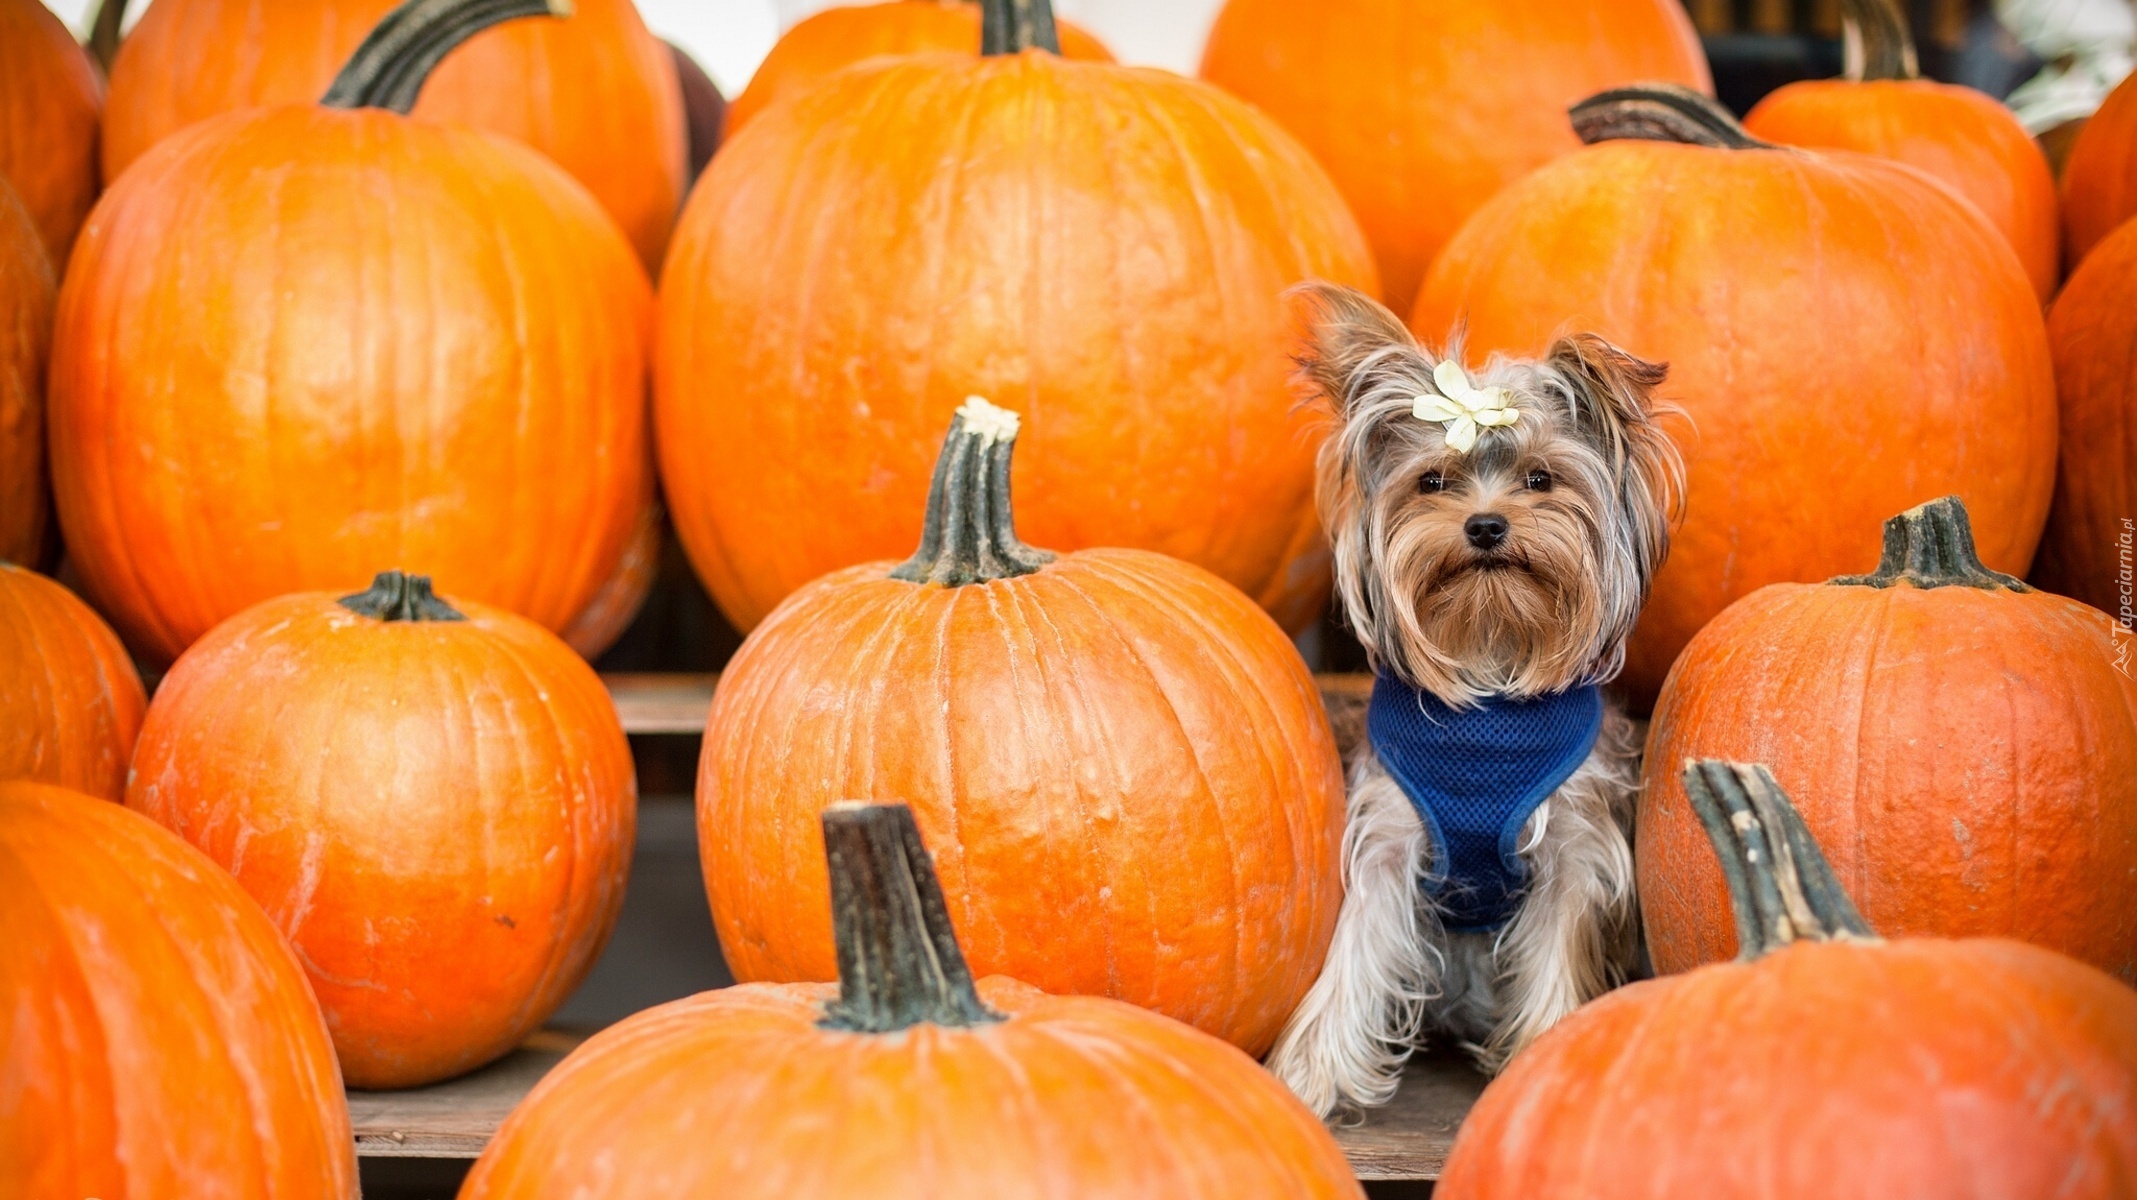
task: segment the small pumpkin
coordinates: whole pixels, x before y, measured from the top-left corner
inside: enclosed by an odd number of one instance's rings
[[[2054,384],[2040,302],[2006,243],[1971,206],[1906,167],[1863,155],[1772,146],[1750,137],[1713,101],[1678,89],[1637,87],[1599,95],[1575,108],[1574,122],[1590,145],[1513,184],[1479,211],[1434,264],[1411,324],[1434,345],[1462,324],[1468,353],[1539,354],[1563,328],[1591,329],[1637,356],[1670,365],[1666,397],[1686,412],[1686,514],[1630,644],[1621,684],[1637,704],[1651,703],[1672,660],[1697,631],[1731,602],[1771,582],[1812,581],[1873,568],[1878,523],[1927,496],[1959,492],[1974,515],[1983,557],[1998,570],[2023,571],[2039,538],[2053,486],[2056,434]]]
[[[1651,954],[1660,971],[1682,971],[1733,953],[1722,882],[1672,764],[1715,756],[1770,763],[1796,787],[1804,818],[1873,925],[1899,936],[2008,937],[2038,943],[2137,982],[2137,738],[2137,685],[2127,673],[2137,635],[2114,633],[2107,615],[1984,568],[1976,555],[1964,506],[1946,497],[1891,519],[1877,572],[1816,585],[1774,584],[1736,603],[1693,639],[1674,668],[1653,715],[1637,829],[1636,870]]]
[[[1530,1046],[1486,1090],[1463,1124],[1434,1195],[1441,1200],[1504,1200],[1572,1196],[1604,1200],[1882,1200],[1895,1196],[2113,1200],[2137,1190],[2137,993],[2093,968],[2037,946],[1999,939],[1876,938],[1767,769],[1709,761],[1685,764],[1683,785],[1726,876],[1741,949],[1737,960],[1625,987],[1581,1009]]]
[[[1704,90],[1712,86],[1701,44],[1679,0],[1332,0],[1227,0],[1217,16],[1201,60],[1200,76],[1257,105],[1299,139],[1327,168],[1363,226],[1377,259],[1383,300],[1399,314],[1407,314],[1431,260],[1467,218],[1499,189],[1579,145],[1563,116],[1568,105],[1599,90],[1643,80],[1669,81]]]
[[[2055,500],[2031,578],[2042,588],[2073,597],[2110,615],[2122,630],[2117,645],[2137,630],[2137,598],[2124,574],[2137,532],[2137,410],[2137,219],[2132,219],[2096,247],[2067,282],[2051,310],[2048,325],[2060,403],[2060,461]]]
[[[166,663],[213,625],[261,600],[294,591],[359,587],[381,561],[402,561],[434,575],[453,593],[512,609],[556,631],[569,627],[613,574],[651,497],[643,388],[650,291],[619,232],[581,187],[531,149],[487,132],[405,116],[438,60],[460,41],[507,17],[547,14],[542,0],[411,0],[367,39],[323,102],[226,114],[162,143],[111,188],[79,245],[59,298],[50,386],[50,445],[60,521],[86,591],[143,656]]]
[[[706,729],[697,785],[699,850],[718,935],[739,981],[821,981],[835,978],[828,880],[813,847],[793,834],[844,798],[913,797],[920,826],[941,849],[953,917],[980,972],[1010,975],[1051,992],[1105,995],[1150,1008],[1261,1054],[1319,971],[1341,897],[1336,854],[1343,821],[1342,769],[1314,681],[1283,632],[1242,594],[1199,568],[1146,551],[1104,549],[1059,556],[1024,545],[1010,518],[1008,460],[1018,434],[1017,415],[974,399],[954,419],[935,472],[920,549],[907,563],[877,562],[834,573],[797,592],[747,639],[722,676]]]
[[[555,636],[509,613],[434,596],[427,579],[387,571],[359,595],[301,593],[266,602],[224,623],[181,658],[161,684],[144,722],[125,803],[184,837],[233,874],[296,948],[323,1007],[345,1077],[357,1087],[411,1087],[470,1070],[512,1049],[566,999],[591,966],[615,921],[628,871],[636,813],[632,759],[612,703],[596,675]]]
[[[291,952],[243,891],[203,855],[134,813],[68,789],[26,781],[0,782],[0,1007],[0,1098],[0,1196],[162,1200],[169,1197],[296,1197],[355,1200],[358,1180],[348,1110],[320,1011]]]
[[[2094,247],[2121,225],[2137,215],[2137,73],[2119,83],[2077,134],[2062,174],[2062,212],[2066,265],[2073,272]]]
[[[937,52],[981,52],[981,5],[970,0],[889,0],[826,8],[799,22],[779,38],[728,111],[726,133],[732,137],[755,115],[775,101],[805,92],[836,71],[869,58]],[[1055,26],[1063,58],[1112,63],[1113,55],[1096,37],[1070,22],[1062,21]]]
[[[837,984],[743,985],[675,1001],[632,1017],[587,1041],[544,1079],[502,1126],[462,1186],[461,1200],[523,1200],[567,1194],[587,1200],[630,1200],[653,1195],[714,1195],[733,1200],[825,1200],[856,1196],[983,1200],[1006,1196],[1161,1196],[1192,1200],[1364,1196],[1333,1137],[1274,1079],[1231,1045],[1115,1000],[1048,995],[1010,978],[973,980],[947,915],[946,897],[906,807],[841,804],[820,815],[839,968]]]
[[[1110,544],[1154,550],[1204,566],[1257,599],[1287,628],[1303,628],[1326,602],[1327,559],[1310,500],[1319,424],[1290,393],[1292,321],[1280,294],[1309,277],[1373,287],[1372,265],[1354,219],[1310,155],[1266,118],[1218,90],[1164,73],[1058,57],[1045,0],[987,0],[984,56],[924,55],[860,65],[761,115],[715,158],[688,203],[662,283],[654,399],[665,499],[694,566],[729,620],[747,632],[791,592],[829,571],[903,553],[915,540],[939,431],[967,395],[1017,396],[1037,454],[1025,516],[1033,535],[1063,550]]]
[[[114,632],[91,610],[60,584],[29,570],[0,561],[0,779],[33,779],[118,801],[147,702],[143,684]]]
[[[1857,36],[1850,40],[1848,70],[1845,79],[1796,81],[1768,94],[1745,116],[1744,127],[1752,136],[1783,144],[1856,151],[1906,163],[1947,185],[1977,207],[2010,242],[2043,304],[2053,296],[2060,277],[2059,214],[2054,177],[2041,147],[2008,108],[1979,90],[1921,78],[1907,19],[1898,0],[1843,0],[1840,7]]]
[[[72,34],[41,0],[0,0],[0,180],[12,186],[30,213],[54,267],[64,266],[76,233],[98,194],[98,126],[105,93],[101,75]]]
[[[42,242],[30,216],[5,180],[0,178],[0,560],[41,566],[50,545],[51,510],[45,451],[45,391],[56,284]]]

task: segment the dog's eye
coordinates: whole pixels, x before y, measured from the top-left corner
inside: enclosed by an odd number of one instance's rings
[[[1441,472],[1434,470],[1423,474],[1419,482],[1419,489],[1421,493],[1430,494],[1443,492],[1446,488],[1446,482]]]
[[[1542,492],[1551,490],[1553,483],[1552,476],[1545,470],[1532,470],[1527,473],[1525,480],[1525,485],[1528,490]]]

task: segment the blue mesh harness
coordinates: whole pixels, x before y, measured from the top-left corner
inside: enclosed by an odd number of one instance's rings
[[[1526,872],[1516,853],[1518,834],[1532,812],[1574,772],[1590,753],[1600,730],[1604,707],[1599,688],[1591,685],[1528,699],[1493,698],[1474,708],[1455,710],[1427,693],[1384,674],[1377,676],[1368,713],[1368,738],[1380,761],[1402,788],[1430,831],[1433,857],[1424,885],[1441,907],[1446,929],[1489,932],[1506,924],[1518,904]]]

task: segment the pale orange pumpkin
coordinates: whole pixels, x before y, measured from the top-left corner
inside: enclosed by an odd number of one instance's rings
[[[115,633],[91,610],[62,585],[29,570],[0,561],[0,779],[21,778],[42,781],[112,800],[120,799],[147,701],[142,682]]]

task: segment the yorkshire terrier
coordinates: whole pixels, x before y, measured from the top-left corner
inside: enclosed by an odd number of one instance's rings
[[[1393,1095],[1403,1062],[1429,1031],[1454,1036],[1490,1071],[1585,1001],[1625,980],[1640,958],[1630,834],[1640,756],[1634,724],[1598,690],[1621,669],[1625,644],[1665,555],[1683,473],[1653,393],[1667,372],[1592,335],[1561,336],[1540,361],[1494,357],[1473,376],[1461,366],[1458,345],[1436,360],[1387,309],[1352,289],[1312,284],[1302,290],[1313,324],[1299,380],[1333,408],[1337,426],[1319,455],[1317,503],[1332,544],[1339,599],[1376,672],[1365,739],[1351,768],[1343,857],[1346,891],[1327,961],[1269,1057],[1269,1066],[1316,1113],[1383,1103]]]

